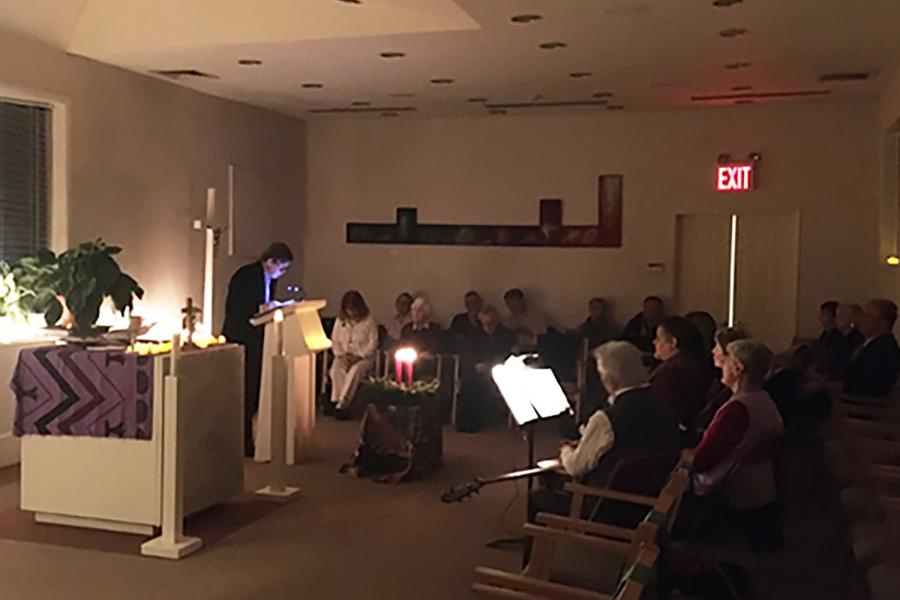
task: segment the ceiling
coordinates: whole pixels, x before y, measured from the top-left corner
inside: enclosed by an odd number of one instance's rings
[[[0,0],[0,25],[80,55],[143,73],[165,70],[195,70],[215,77],[178,76],[175,82],[201,91],[305,117],[354,113],[370,116],[468,115],[558,111],[645,110],[797,100],[870,98],[877,95],[887,76],[900,61],[900,1],[892,0],[426,0],[83,0]],[[862,81],[821,82],[823,73],[874,73]],[[511,21],[517,14],[541,17],[523,22]],[[262,63],[241,66],[240,59]],[[541,49],[546,43],[565,45]]]

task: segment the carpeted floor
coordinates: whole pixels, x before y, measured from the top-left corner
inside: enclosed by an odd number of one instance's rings
[[[303,497],[244,528],[189,559],[177,562],[4,540],[0,540],[0,597],[4,600],[57,599],[257,599],[399,599],[412,598],[455,599],[467,597],[474,567],[482,563],[512,569],[520,560],[515,553],[484,548],[485,541],[510,534],[524,519],[524,483],[508,485],[485,488],[478,497],[457,505],[443,505],[438,498],[446,487],[478,475],[505,471],[525,462],[525,447],[516,431],[503,430],[470,435],[448,431],[445,436],[445,467],[423,481],[395,485],[379,484],[336,473],[354,448],[358,423],[323,419],[317,429],[317,459],[291,469],[289,481],[303,487]],[[13,468],[0,473],[0,512],[17,505],[18,486]],[[248,488],[262,481],[264,467],[248,463]]]
[[[485,541],[514,534],[524,517],[525,483],[490,486],[464,504],[446,505],[439,501],[440,493],[451,484],[463,482],[473,476],[502,472],[525,464],[525,445],[516,431],[502,430],[473,434],[445,433],[445,467],[425,480],[397,485],[378,484],[336,473],[353,449],[358,423],[322,419],[317,430],[317,459],[291,469],[290,481],[303,487],[303,498],[254,521],[196,555],[178,563],[120,554],[5,540],[0,540],[0,600],[83,599],[87,600],[200,599],[204,600],[287,599],[434,599],[466,599],[476,564],[515,569],[519,561],[518,553],[485,548]],[[757,582],[758,598],[840,600],[855,597],[856,580],[835,507],[825,503],[810,503],[810,497],[821,497],[824,487],[810,483],[792,494],[788,528],[791,550],[764,558],[722,550],[722,555],[746,563]],[[17,505],[18,487],[15,469],[0,471],[0,512]],[[550,427],[538,435],[538,457],[554,454],[557,431]],[[248,464],[248,489],[262,481],[262,466]],[[812,482],[816,474],[807,472],[791,479]],[[808,462],[801,460],[792,470],[806,471]],[[712,546],[704,554],[719,553]]]

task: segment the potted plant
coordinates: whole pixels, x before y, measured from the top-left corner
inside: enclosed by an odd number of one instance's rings
[[[143,298],[143,290],[133,278],[122,271],[113,257],[121,252],[121,247],[108,245],[99,240],[83,243],[63,253],[56,258],[56,270],[50,278],[49,286],[55,293],[51,298],[45,292],[40,300],[43,305],[46,322],[53,325],[61,319],[66,309],[71,313],[74,333],[83,336],[97,334],[95,323],[99,317],[101,306],[105,298],[110,298],[116,310],[124,314],[126,309],[133,309],[133,300]]]

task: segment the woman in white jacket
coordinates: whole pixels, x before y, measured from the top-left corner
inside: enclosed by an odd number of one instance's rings
[[[332,384],[331,401],[337,418],[346,418],[360,381],[373,367],[375,353],[378,347],[378,327],[359,291],[352,290],[343,294],[339,315],[334,326],[332,337],[334,359],[330,373]]]

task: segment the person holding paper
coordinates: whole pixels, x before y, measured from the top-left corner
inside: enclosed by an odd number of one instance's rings
[[[245,425],[244,430],[245,456],[253,456],[255,452],[252,428],[253,419],[258,409],[262,362],[264,328],[253,327],[248,320],[260,311],[275,307],[274,295],[277,280],[281,278],[289,268],[293,260],[293,255],[287,244],[276,242],[269,246],[258,261],[245,265],[236,271],[229,282],[222,333],[228,341],[242,345],[245,349]]]
[[[609,393],[608,408],[596,412],[581,429],[581,439],[576,442],[566,440],[560,443],[560,463],[566,474],[594,486],[605,487],[613,483],[610,477],[617,465],[628,458],[648,456],[671,457],[673,466],[680,451],[680,436],[677,416],[670,406],[658,401],[649,387],[647,372],[638,349],[628,342],[614,341],[599,346],[594,352],[600,379]],[[537,489],[529,496],[529,520],[533,521],[538,512],[569,514],[571,495],[556,489]],[[638,486],[645,488],[654,487],[659,482],[639,481]]]

